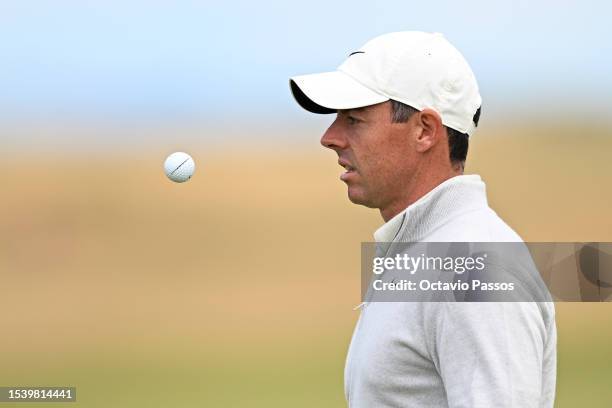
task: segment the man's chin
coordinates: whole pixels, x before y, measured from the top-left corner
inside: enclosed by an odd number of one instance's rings
[[[349,186],[348,191],[348,197],[351,202],[358,205],[362,205],[371,208],[377,208],[376,206],[364,191],[360,189],[353,187]]]

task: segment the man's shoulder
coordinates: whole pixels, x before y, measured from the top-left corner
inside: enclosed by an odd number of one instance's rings
[[[487,206],[462,213],[453,217],[433,230],[427,240],[431,241],[478,242],[522,242],[522,239],[494,210]]]

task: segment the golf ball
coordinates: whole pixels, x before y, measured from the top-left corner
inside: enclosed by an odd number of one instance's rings
[[[169,155],[165,161],[164,166],[165,173],[168,178],[173,181],[179,183],[185,182],[191,178],[195,169],[195,164],[191,156],[183,152],[176,152]]]

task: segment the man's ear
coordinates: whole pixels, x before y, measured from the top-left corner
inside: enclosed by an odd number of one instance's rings
[[[424,152],[430,149],[440,141],[443,135],[443,125],[439,114],[432,109],[426,108],[417,114],[418,125],[421,130],[420,134],[416,137],[416,147],[418,152]]]

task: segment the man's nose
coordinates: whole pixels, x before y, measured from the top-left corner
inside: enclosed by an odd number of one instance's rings
[[[325,147],[336,151],[344,149],[347,147],[347,140],[343,132],[337,118],[332,124],[326,131],[321,138],[320,143]]]

